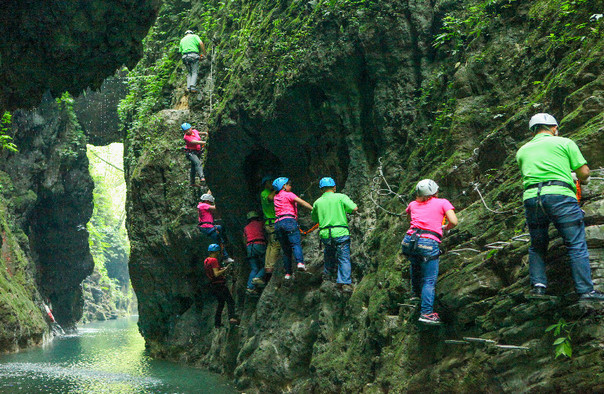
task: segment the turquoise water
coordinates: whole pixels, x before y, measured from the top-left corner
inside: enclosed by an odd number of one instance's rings
[[[0,393],[172,393],[237,393],[226,380],[215,374],[165,361],[153,360],[146,355],[144,341],[138,332],[136,324],[137,317],[131,317],[104,322],[90,323],[80,328],[77,334],[57,338],[46,346],[10,355],[0,356]]]

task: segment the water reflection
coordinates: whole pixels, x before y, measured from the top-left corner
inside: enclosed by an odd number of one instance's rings
[[[136,329],[136,317],[132,317],[101,323],[92,323],[80,329],[78,334],[59,338],[42,348],[0,357],[0,393],[30,392],[49,393],[233,393],[236,392],[220,377],[202,370],[195,369],[168,362],[152,360],[146,354],[143,340]]]

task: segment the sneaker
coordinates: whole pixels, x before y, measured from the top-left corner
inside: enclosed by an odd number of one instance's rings
[[[204,182],[207,180],[205,178],[201,178],[200,181],[200,182]]]
[[[228,264],[235,262],[233,261],[235,260],[229,257],[227,258],[226,258],[225,262]]]
[[[530,291],[530,295],[533,297],[542,297],[546,296],[546,288],[541,286],[533,286],[531,290]]]
[[[604,293],[595,290],[588,293],[581,294],[579,300],[580,301],[589,301],[604,302]]]
[[[252,279],[252,283],[257,286],[263,287],[267,285],[266,284],[264,280],[261,278],[257,277]]]
[[[260,294],[257,290],[249,288],[246,289],[246,294],[251,297],[255,297],[260,295]]]
[[[345,293],[352,293],[354,290],[353,286],[349,284],[345,284],[341,287],[341,291]]]
[[[238,325],[240,322],[240,320],[236,318],[230,318],[229,321],[230,324],[233,325]]]
[[[197,93],[198,91],[198,89],[194,87],[190,87],[189,90],[189,92],[193,93]]]
[[[428,314],[421,314],[418,320],[419,321],[428,324],[441,324],[441,321],[437,313],[432,313]]]
[[[286,274],[284,278],[286,280],[290,280],[292,277],[292,275],[290,274]]]
[[[297,265],[297,269],[300,271],[306,271],[306,268],[304,264],[302,263],[298,263]]]

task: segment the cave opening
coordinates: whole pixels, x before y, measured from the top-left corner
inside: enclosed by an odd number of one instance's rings
[[[86,227],[89,233],[89,244],[95,267],[93,273],[86,278],[82,285],[84,292],[84,310],[83,321],[102,320],[132,314],[136,306],[135,296],[131,287],[128,266],[130,246],[125,224],[126,214],[126,186],[123,168],[123,143],[113,143],[105,146],[87,145],[87,154],[89,161],[89,171],[94,183],[93,199],[94,207],[92,216]]]
[[[245,158],[243,168],[244,174],[247,184],[247,188],[249,196],[257,196],[262,189],[261,181],[263,177],[268,176],[275,178],[281,175],[282,171],[282,162],[276,155],[262,147],[256,145]],[[250,201],[258,202],[258,198],[252,198]],[[248,207],[251,209],[256,207]]]

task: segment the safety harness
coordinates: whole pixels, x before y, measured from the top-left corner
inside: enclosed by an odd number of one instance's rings
[[[254,244],[256,244],[261,243],[266,244],[266,240],[264,239],[253,239],[248,241],[247,240],[247,245]]]
[[[198,223],[198,227],[202,228],[201,225],[205,224],[209,224],[213,226],[212,228],[207,228],[211,230],[208,233],[208,234],[213,232],[217,230],[215,225],[214,222],[207,222],[201,221]]]
[[[276,219],[287,218],[287,217],[296,219],[296,216],[292,214],[282,214],[284,215],[280,215],[276,216]]]
[[[403,254],[407,256],[414,255],[418,247],[422,247],[418,243],[419,238],[424,234],[428,234],[436,236],[440,240],[442,241],[442,235],[434,231],[417,228],[411,228],[412,232],[411,234],[406,234],[411,237],[411,240],[407,243],[403,241],[402,245],[403,247]]]
[[[525,190],[533,189],[534,188],[538,188],[537,196],[538,200],[538,204],[542,211],[549,217],[543,206],[541,198],[541,191],[542,187],[547,186],[560,186],[565,187],[575,193],[575,189],[569,183],[557,180],[550,180],[530,185],[525,188]],[[574,221],[562,223],[557,223],[556,226],[558,228],[562,228],[574,226],[579,225],[583,223],[583,219],[579,219]],[[537,229],[540,228],[547,228],[549,225],[549,223],[539,223],[535,224],[529,224],[529,228]],[[579,194],[579,189],[577,189],[577,194]],[[550,221],[554,222],[550,217]],[[581,197],[577,196],[578,200]]]

